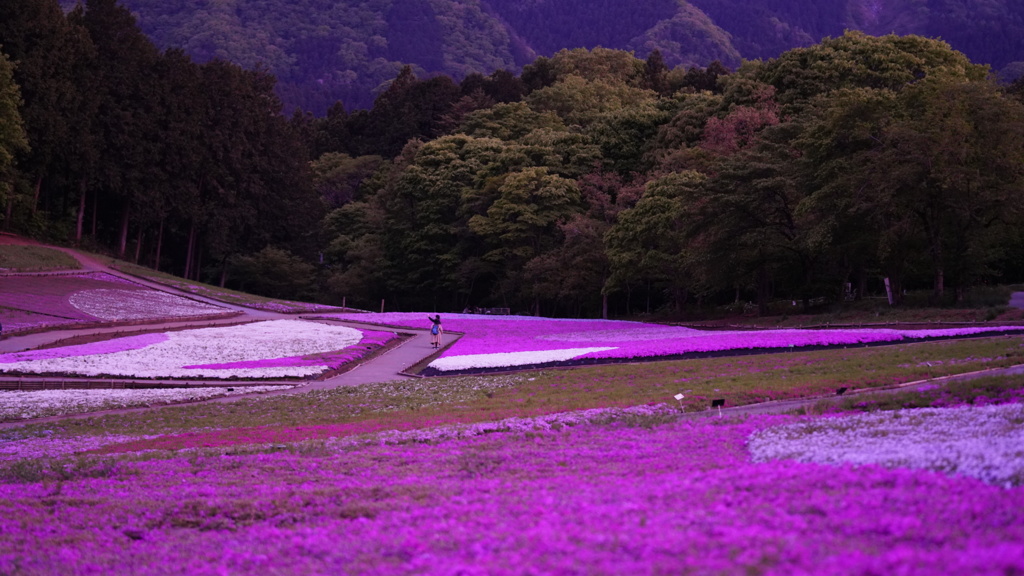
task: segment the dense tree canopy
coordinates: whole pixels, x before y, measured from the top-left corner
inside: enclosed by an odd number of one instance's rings
[[[501,306],[520,312],[592,316],[754,301],[763,313],[778,298],[810,305],[880,292],[885,277],[899,299],[903,289],[930,289],[936,302],[961,298],[981,282],[1023,280],[1024,89],[1000,86],[980,67],[942,42],[919,37],[873,36],[853,32],[730,71],[723,66],[673,67],[656,51],[642,60],[627,52],[599,48],[560,51],[527,65],[521,75],[420,76],[412,66],[396,70],[371,109],[350,111],[336,101],[324,118],[300,112],[284,117],[273,74],[216,59],[199,64],[179,49],[158,50],[139,32],[130,13],[112,0],[89,0],[65,16],[51,0],[11,0],[0,18],[0,82],[0,180],[6,229],[96,247],[156,268],[278,296],[405,310]]]
[[[13,76],[13,67],[0,45],[0,199],[9,201],[13,188],[11,174],[14,164],[15,155],[28,149],[28,143],[19,110],[21,102],[19,87],[15,84]]]
[[[15,67],[13,80],[24,87],[22,113],[30,147],[23,147],[17,158],[14,188],[23,192],[5,197],[5,228],[50,238],[112,247],[114,254],[193,277],[214,274],[222,279],[232,258],[273,244],[310,258],[317,247],[309,223],[318,220],[323,208],[313,192],[305,148],[282,115],[272,76],[217,60],[198,66],[179,50],[158,51],[138,29],[131,14],[113,0],[88,0],[65,16],[54,0],[14,0],[4,3],[0,20],[0,44],[10,44]],[[3,122],[5,130],[18,124]]]

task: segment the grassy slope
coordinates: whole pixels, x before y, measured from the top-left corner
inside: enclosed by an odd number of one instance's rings
[[[59,250],[40,246],[9,244],[0,244],[0,271],[25,272],[33,272],[63,270],[76,270],[81,268],[79,262],[69,255]]]
[[[228,303],[259,308],[268,305],[272,305],[284,312],[291,312],[300,313],[312,311],[322,307],[315,305],[308,305],[304,303],[280,300],[237,291],[188,280],[179,277],[127,262],[109,259],[109,265],[118,271],[133,275],[183,291]]]

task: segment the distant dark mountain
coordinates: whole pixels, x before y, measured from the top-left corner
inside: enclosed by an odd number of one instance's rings
[[[732,34],[734,45],[746,59],[769,58],[793,47],[815,43],[827,36],[838,36],[848,29],[860,30],[873,35],[896,34],[915,34],[942,39],[978,63],[990,64],[997,71],[1016,61],[1024,60],[1024,3],[1017,0],[840,0],[825,3],[819,0],[688,0],[703,11],[717,24]]]
[[[1024,2],[1013,0],[759,0],[415,0],[121,0],[135,14],[142,29],[161,47],[180,46],[200,62],[219,57],[248,67],[265,66],[279,78],[278,91],[287,104],[321,114],[334,102],[341,100],[348,109],[370,107],[376,94],[407,64],[413,64],[418,75],[447,74],[458,80],[473,72],[488,74],[497,69],[517,70],[539,56],[549,56],[562,48],[601,47],[632,50],[641,58],[658,48],[670,66],[703,66],[717,59],[732,68],[744,59],[768,58],[794,47],[814,44],[826,36],[840,36],[845,29],[859,29],[872,34],[917,34],[944,39],[974,60],[1001,69],[1024,59]],[[61,0],[67,6],[77,0]]]

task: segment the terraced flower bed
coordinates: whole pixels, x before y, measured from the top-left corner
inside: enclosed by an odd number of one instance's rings
[[[441,317],[445,330],[464,333],[462,337],[428,365],[424,375],[474,373],[515,368],[540,367],[621,361],[694,357],[742,353],[842,346],[854,346],[999,333],[1024,333],[1023,326],[968,327],[925,330],[870,329],[706,331],[681,327],[606,320],[569,320],[528,317],[452,314]],[[368,313],[329,316],[371,323],[427,329],[431,324],[425,313]]]
[[[232,313],[228,309],[153,290],[113,275],[99,272],[37,276],[11,276],[3,278],[3,289],[0,293],[0,317],[5,333],[26,331],[61,326],[102,322],[126,322],[172,318],[207,317]]]
[[[68,375],[93,377],[250,379],[309,378],[339,368],[382,346],[395,337],[394,333],[378,331],[361,331],[341,326],[333,326],[296,320],[280,320],[229,326],[143,334],[84,344],[0,355],[0,373]]]

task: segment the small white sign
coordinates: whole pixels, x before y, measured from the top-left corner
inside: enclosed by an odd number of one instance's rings
[[[678,400],[682,400],[684,397],[684,395],[680,393],[680,394],[675,395],[675,399]]]

